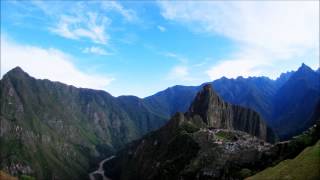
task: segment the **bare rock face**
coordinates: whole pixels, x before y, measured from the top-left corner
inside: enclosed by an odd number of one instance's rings
[[[275,142],[275,135],[273,132],[266,124],[259,114],[254,111],[250,109],[224,102],[213,90],[210,84],[204,86],[202,91],[199,92],[194,101],[191,105],[186,115],[193,117],[199,114],[207,128],[211,128],[230,129],[243,131],[266,141],[271,142]]]
[[[232,106],[229,104],[224,102],[212,89],[211,85],[206,85],[202,88],[204,89],[198,93],[195,99],[191,105],[187,114],[191,116],[194,115],[200,115],[203,121],[204,121],[208,128],[217,128],[232,129],[233,127],[232,121],[233,117],[232,110]]]

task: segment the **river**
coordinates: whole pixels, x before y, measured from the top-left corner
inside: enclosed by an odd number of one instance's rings
[[[103,164],[108,161],[114,158],[116,156],[111,156],[107,158],[100,162],[99,165],[98,169],[90,173],[89,176],[90,180],[96,180],[94,176],[94,174],[100,174],[103,178],[103,180],[112,180],[104,175]]]

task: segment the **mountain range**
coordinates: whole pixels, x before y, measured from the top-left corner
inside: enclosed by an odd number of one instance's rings
[[[98,161],[117,152],[131,142],[140,138],[147,133],[166,126],[169,119],[177,112],[190,112],[180,117],[190,117],[195,114],[200,116],[191,118],[200,119],[207,125],[195,128],[205,128],[208,133],[217,129],[228,129],[228,132],[221,131],[223,138],[231,131],[232,136],[239,137],[256,136],[255,143],[265,140],[273,143],[278,135],[282,139],[287,139],[305,130],[316,121],[311,117],[315,108],[319,107],[320,97],[320,73],[303,64],[298,70],[282,74],[278,79],[272,80],[266,77],[256,77],[229,79],[223,78],[197,86],[174,86],[148,97],[142,99],[134,96],[125,96],[115,97],[104,91],[95,90],[75,87],[57,82],[35,79],[18,67],[8,72],[0,81],[0,121],[0,160],[0,169],[16,177],[27,173],[40,179],[81,179],[87,176],[87,172],[94,168]],[[212,120],[208,115],[216,111],[207,107],[203,101],[193,101],[197,93],[207,84],[211,84],[218,98],[211,99],[226,109],[215,113]],[[186,129],[193,131],[195,127],[187,125]],[[217,117],[225,120],[216,122]],[[202,102],[198,105],[192,104],[192,102]],[[249,133],[244,135],[239,130]],[[193,144],[188,137],[187,142]],[[272,128],[276,135],[274,136]]]
[[[205,85],[202,90],[198,92],[194,100],[186,113],[178,113],[172,117],[166,125],[155,131],[147,134],[139,140],[132,142],[123,149],[118,152],[110,159],[104,163],[104,172],[105,176],[114,180],[152,180],[157,179],[161,180],[180,179],[184,180],[203,179],[218,179],[225,180],[232,179],[236,180],[245,178],[249,176],[254,172],[257,172],[264,168],[287,158],[294,157],[307,146],[312,145],[318,141],[320,136],[320,117],[317,108],[314,114],[314,118],[319,121],[316,125],[302,135],[290,141],[278,143],[273,145],[265,141],[274,142],[274,134],[256,112],[237,105],[232,105],[223,101],[212,89],[210,85]],[[310,165],[308,158],[301,158],[308,164],[304,170],[310,171],[312,174],[304,174],[304,177],[316,177],[320,175],[315,171],[311,171],[307,167],[318,168],[317,159],[316,155],[312,155],[315,159],[312,160]],[[315,147],[313,147],[314,154],[319,150]]]
[[[227,102],[250,108],[258,112],[275,131],[281,140],[285,140],[304,131],[315,122],[307,122],[305,117],[310,116],[320,99],[320,69],[315,71],[303,63],[296,71],[292,71],[281,74],[277,79],[273,80],[267,77],[251,77],[247,78],[239,77],[235,79],[230,79],[223,77],[212,82],[205,83],[199,86],[174,86],[148,97],[144,99],[150,107],[157,107],[158,111],[163,112],[169,117],[176,112],[185,112],[191,103],[194,97],[204,84],[211,84],[218,95],[222,97]]]

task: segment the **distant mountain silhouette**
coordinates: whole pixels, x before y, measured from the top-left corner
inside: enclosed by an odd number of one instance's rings
[[[309,127],[311,125],[306,120],[310,119],[311,115],[320,99],[320,75],[304,64],[303,64],[279,89],[275,95],[273,100],[274,106],[273,116],[272,117],[274,120],[273,126],[276,128],[278,133],[281,137],[288,138],[300,133]]]
[[[215,90],[225,101],[253,109],[262,115],[262,116],[270,126],[274,128],[281,139],[287,139],[309,128],[306,122],[312,111],[315,107],[317,102],[320,98],[320,76],[319,71],[314,71],[303,63],[298,70],[285,73],[283,73],[276,80],[272,80],[266,77],[251,77],[247,78],[239,77],[235,79],[229,79],[224,77],[220,79],[210,82]],[[144,99],[148,102],[153,102],[155,106],[161,109],[165,109],[172,102],[179,102],[181,105],[171,106],[171,110],[163,111],[167,117],[177,112],[185,112],[198,91],[203,85],[199,86],[174,86]]]

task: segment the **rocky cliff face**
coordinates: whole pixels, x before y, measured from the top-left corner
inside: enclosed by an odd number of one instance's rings
[[[0,168],[13,175],[27,174],[35,176],[39,179],[78,179],[87,173],[90,163],[94,163],[100,157],[105,157],[125,144],[162,125],[167,120],[147,109],[143,103],[113,97],[107,92],[88,89],[77,88],[60,83],[46,80],[38,80],[31,77],[19,68],[15,68],[6,74],[0,82],[0,95],[1,99],[0,104]],[[133,110],[132,108],[136,104],[140,105]]]
[[[275,140],[275,135],[262,119],[259,114],[252,110],[237,105],[233,105],[229,103],[225,102],[215,93],[210,85],[205,85],[202,91],[200,91],[191,105],[188,112],[185,114],[188,116],[195,116],[199,115],[208,128],[232,129],[237,130],[243,131],[267,141],[272,142]]]
[[[264,155],[264,152],[272,146],[266,142],[268,135],[272,137],[272,131],[268,131],[267,127],[257,114],[251,110],[225,103],[212,89],[210,85],[206,85],[198,94],[190,107],[188,112],[184,113],[178,113],[164,126],[158,130],[147,135],[141,139],[130,144],[124,149],[116,154],[116,158],[109,161],[104,165],[107,176],[113,179],[220,179],[242,178],[241,171],[246,168],[257,168]],[[270,138],[271,142],[275,139]]]
[[[202,88],[204,89],[198,93],[190,107],[187,113],[188,117],[189,116],[199,115],[208,128],[217,128],[232,129],[233,127],[233,117],[232,106],[229,104],[224,102],[217,94],[213,92],[211,85],[206,85]]]

